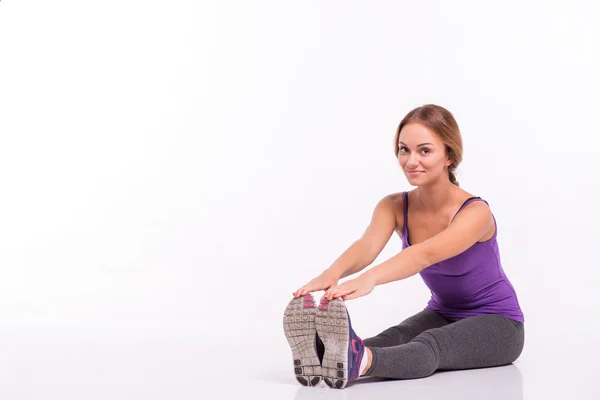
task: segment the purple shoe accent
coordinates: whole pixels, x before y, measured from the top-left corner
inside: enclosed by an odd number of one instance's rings
[[[349,341],[351,342],[351,346],[348,346],[348,363],[349,367],[348,378],[348,383],[356,379],[360,376],[360,365],[365,352],[363,342],[361,338],[355,333],[353,329],[348,311],[346,308],[346,313],[348,317],[349,331]]]
[[[360,376],[360,365],[365,352],[362,339],[353,331],[349,314],[342,299],[334,299],[330,301],[322,301],[315,317],[315,321],[317,333],[324,343],[325,351],[322,363],[322,369],[323,377],[327,385],[333,388],[342,388]]]

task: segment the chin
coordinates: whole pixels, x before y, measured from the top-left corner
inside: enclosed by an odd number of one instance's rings
[[[423,183],[420,179],[410,178],[407,177],[407,180],[410,185],[414,186],[418,186],[423,185]]]
[[[407,175],[407,182],[413,186],[426,186],[429,182],[429,180],[428,179],[424,179],[421,175],[423,174],[418,175],[420,176],[412,177],[408,177]]]

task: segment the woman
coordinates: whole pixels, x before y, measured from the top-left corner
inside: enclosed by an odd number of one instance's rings
[[[324,272],[297,290],[285,311],[284,330],[293,353],[296,378],[304,385],[315,386],[323,378],[330,387],[342,388],[360,376],[374,376],[398,379],[411,379],[429,376],[439,369],[450,370],[488,367],[509,364],[518,358],[524,346],[524,318],[514,289],[502,268],[498,249],[496,221],[486,201],[460,188],[453,173],[462,159],[462,141],[458,125],[450,112],[437,105],[426,105],[410,111],[400,123],[396,132],[394,146],[395,154],[413,190],[389,195],[380,200],[374,210],[371,222],[361,238],[355,242]],[[378,285],[407,278],[419,273],[431,292],[431,298],[424,310],[364,341],[353,330],[344,301],[367,295]],[[339,280],[362,270],[376,259],[394,231],[401,237],[403,251],[355,278],[338,285]],[[318,290],[326,291],[317,309],[310,293]]]

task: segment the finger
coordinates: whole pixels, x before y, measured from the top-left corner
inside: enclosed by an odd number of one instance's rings
[[[336,291],[335,295],[339,297],[346,295],[355,291],[356,289],[356,288],[349,286],[342,286]]]
[[[333,286],[327,290],[328,295],[334,295],[339,291],[340,287],[341,286],[336,285],[334,286]]]
[[[355,291],[355,292],[348,294],[344,296],[343,297],[344,300],[350,300],[355,299],[362,296],[357,292],[359,291]]]
[[[334,290],[329,290],[327,294],[327,298],[330,300],[334,298],[336,294],[338,289],[332,289]]]

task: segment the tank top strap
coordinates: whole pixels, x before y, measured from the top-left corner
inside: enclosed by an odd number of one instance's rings
[[[470,197],[463,203],[459,209],[452,218],[451,221],[452,221],[461,210],[469,204],[474,201],[482,201],[489,205],[489,203],[485,200],[484,200],[480,197]]]
[[[404,219],[402,235],[403,237],[407,238],[407,234],[408,228],[407,228],[408,208],[408,192],[404,190],[403,195],[403,205]]]

